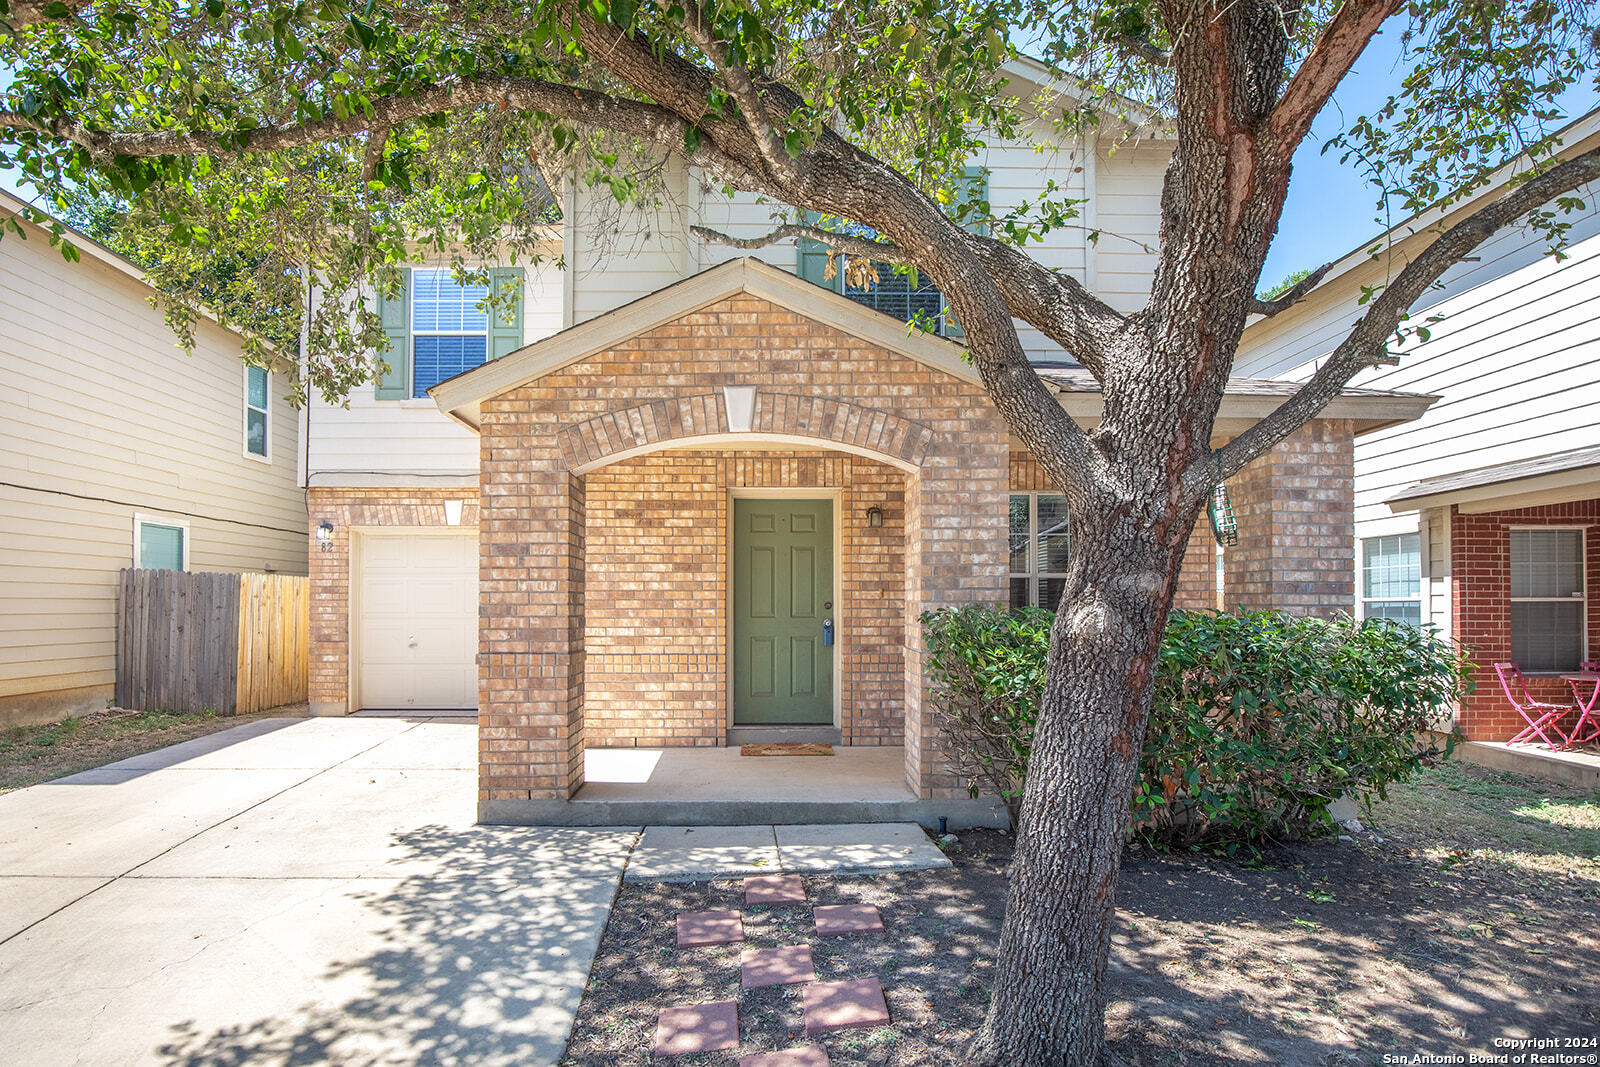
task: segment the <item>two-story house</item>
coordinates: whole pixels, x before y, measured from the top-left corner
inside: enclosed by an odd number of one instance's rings
[[[8,397],[0,412],[0,723],[42,721],[106,707],[115,683],[117,578],[120,568],[306,573],[306,503],[297,475],[301,448],[299,419],[283,401],[285,385],[275,374],[241,363],[241,337],[207,319],[197,324],[193,354],[181,351],[138,267],[82,235],[70,235],[80,257],[71,262],[50,244],[48,231],[23,218],[26,203],[0,191],[0,223],[20,226],[0,241],[0,372]]]
[[[1363,374],[1355,385],[1440,395],[1422,418],[1362,435],[1355,443],[1356,580],[1358,613],[1432,626],[1462,643],[1475,665],[1475,689],[1459,709],[1458,724],[1473,741],[1504,742],[1526,725],[1506,699],[1492,664],[1518,662],[1538,699],[1571,704],[1575,693],[1561,677],[1600,654],[1600,598],[1594,594],[1600,571],[1600,209],[1593,186],[1574,193],[1584,206],[1566,216],[1568,245],[1558,260],[1543,237],[1526,228],[1508,228],[1486,242],[1412,309],[1410,325],[1423,327],[1396,346],[1400,364]],[[1267,377],[1301,378],[1339,339],[1360,311],[1364,289],[1379,286],[1435,235],[1482,201],[1478,198],[1405,220],[1339,259],[1303,303],[1246,329],[1238,372]],[[1600,110],[1581,117],[1561,132],[1564,154],[1588,150],[1600,142]],[[1527,160],[1510,162],[1480,197],[1500,196]]]
[[[680,167],[666,208],[622,217],[569,187],[542,266],[492,265],[521,280],[523,300],[513,314],[490,314],[436,262],[416,263],[404,299],[382,303],[394,373],[341,408],[315,403],[308,409],[306,481],[320,548],[312,552],[313,712],[335,715],[364,708],[477,709],[480,732],[480,812],[487,821],[631,821],[628,808],[592,803],[597,755],[622,748],[718,747],[785,738],[893,754],[882,790],[897,817],[995,819],[938,760],[923,691],[922,609],[972,602],[1055,605],[1068,552],[1063,504],[989,403],[933,290],[892,276],[865,290],[824,278],[814,246],[785,243],[746,257],[696,238],[693,225],[749,237],[770,229],[774,205],[723,194]],[[1420,415],[1427,398],[1371,392],[1348,395],[1237,480],[1243,539],[1227,571],[1227,599],[1309,611],[1350,606],[1350,459],[1354,435]],[[1155,261],[1160,191],[1172,144],[1159,133],[1084,141],[1061,138],[1042,120],[1036,135],[1055,150],[996,141],[973,165],[998,213],[1035,197],[1050,177],[1084,199],[1083,228],[1062,228],[1032,252],[1130,312],[1144,303]],[[1087,426],[1099,417],[1094,381],[1035,331],[1023,329],[1024,342],[1066,409]],[[1225,438],[1271,410],[1292,388],[1282,382],[1238,381],[1225,400],[1216,432]],[[696,821],[794,821],[795,798],[745,796],[696,808]],[[1215,543],[1204,530],[1191,543],[1181,602],[1214,607],[1220,598]],[[820,765],[805,796],[823,797],[831,770]],[[939,324],[933,333],[906,328],[918,308]],[[1316,489],[1282,494],[1274,486],[1310,478]],[[1019,92],[1039,89],[1018,66]]]

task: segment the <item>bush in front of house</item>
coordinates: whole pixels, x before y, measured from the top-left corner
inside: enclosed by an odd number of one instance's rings
[[[1455,646],[1434,634],[1383,620],[1321,619],[1270,612],[1239,613],[1173,612],[1164,639],[1131,816],[1132,828],[1155,841],[1180,845],[1211,836],[1252,841],[1313,834],[1331,825],[1328,804],[1346,793],[1366,803],[1450,749],[1450,738],[1439,748],[1431,733],[1467,684],[1466,664]],[[1015,821],[1042,687],[1053,613],[1038,609],[1010,612],[970,607],[924,613],[923,624],[930,653],[931,697],[946,752],[974,795],[987,791],[1005,797]]]

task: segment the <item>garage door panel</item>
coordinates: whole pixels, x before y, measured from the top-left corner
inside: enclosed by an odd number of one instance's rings
[[[357,612],[359,699],[363,707],[432,710],[474,709],[477,705],[477,545],[475,534],[449,535],[384,531],[362,535]]]

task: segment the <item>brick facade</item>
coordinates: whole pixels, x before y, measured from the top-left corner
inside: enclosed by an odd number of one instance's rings
[[[1309,615],[1354,611],[1353,422],[1329,419],[1310,422],[1240,472],[1228,484],[1238,523],[1238,544],[1225,551],[1224,607],[1228,610],[1282,610]]]
[[[838,627],[837,661],[842,739],[848,745],[899,745],[902,740],[905,625],[904,508],[907,473],[883,463],[849,453],[818,451],[669,450],[618,462],[587,474],[584,733],[587,745],[610,747],[724,744],[730,717],[727,694],[728,662],[729,501],[732,490],[758,488],[815,488],[820,498],[839,493],[836,509],[841,556],[836,562],[842,599],[834,613]],[[882,509],[882,527],[868,527],[865,511],[874,505]]]
[[[871,457],[863,472],[887,466],[901,476],[904,520],[899,572],[878,577],[904,589],[902,602],[884,605],[873,639],[844,671],[864,680],[849,696],[861,709],[850,724],[864,742],[891,743],[894,701],[899,698],[908,785],[917,796],[963,795],[961,782],[935,763],[920,698],[922,673],[915,614],[931,605],[1002,601],[1006,587],[1005,519],[1009,460],[1008,432],[977,386],[754,297],[732,296],[485,401],[481,406],[480,647],[480,800],[489,803],[568,797],[580,784],[582,746],[627,728],[616,716],[624,699],[611,681],[642,665],[650,678],[667,679],[674,665],[696,671],[666,703],[695,712],[668,728],[690,743],[715,740],[713,722],[725,711],[705,674],[724,667],[696,661],[635,663],[639,644],[620,654],[615,640],[635,641],[603,595],[588,596],[588,583],[602,581],[602,561],[622,551],[593,520],[584,528],[583,511],[601,508],[620,514],[648,481],[650,466],[607,473],[606,461],[674,443],[716,445],[696,457],[674,452],[695,484],[683,496],[701,499],[741,463],[771,462],[757,455],[706,457],[733,447],[721,391],[724,386],[755,386],[754,444],[785,440],[802,449],[842,452]],[[726,553],[724,526],[695,529],[691,554]],[[895,675],[904,681],[869,707],[863,693]],[[591,695],[603,694],[612,719],[582,714]],[[694,644],[701,657],[725,655],[720,639]],[[681,491],[655,482],[656,497]],[[880,538],[891,534],[888,506]],[[897,607],[898,627],[883,621]],[[795,455],[790,461],[836,462]],[[887,650],[898,642],[901,663]]]
[[[1510,622],[1510,529],[1517,527],[1586,527],[1587,658],[1600,657],[1600,596],[1595,595],[1600,578],[1600,499],[1481,514],[1462,514],[1453,507],[1450,519],[1451,631],[1474,664],[1475,691],[1463,700],[1458,724],[1471,740],[1506,741],[1527,725],[1506,699],[1492,665],[1512,660]],[[1536,700],[1567,704],[1572,702],[1571,687],[1557,676],[1529,676],[1527,687]]]
[[[350,659],[350,571],[352,527],[446,527],[445,500],[463,500],[460,526],[468,529],[477,525],[478,500],[476,488],[311,488],[307,491],[311,549],[309,556],[311,654],[308,697],[314,713],[343,714],[349,709]],[[318,548],[314,530],[325,519],[333,524],[333,534],[326,552]]]

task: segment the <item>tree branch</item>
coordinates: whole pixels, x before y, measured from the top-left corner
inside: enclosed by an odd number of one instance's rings
[[[526,111],[538,111],[587,126],[609,129],[685,155],[690,164],[710,170],[739,183],[760,183],[760,179],[738,161],[704,141],[693,151],[685,151],[689,122],[666,108],[574,86],[517,76],[487,74],[468,79],[448,79],[413,93],[374,99],[369,113],[237,130],[209,131],[168,130],[120,132],[95,130],[78,123],[34,119],[16,112],[0,112],[0,128],[27,130],[68,141],[97,156],[144,158],[169,155],[236,154],[289,150],[382,130],[431,115],[502,102]]]
[[[794,165],[768,116],[764,102],[748,71],[729,60],[726,49],[695,0],[681,0],[685,7],[684,27],[690,39],[714,64],[733,98],[762,158],[776,175],[792,174]]]
[[[1148,36],[1116,35],[1108,38],[1108,42],[1114,49],[1158,67],[1166,67],[1172,62],[1172,54],[1159,47]]]
[[[985,266],[1013,314],[1043,332],[1099,378],[1111,336],[1130,325],[1125,316],[1106,305],[1071,276],[1048,270],[1010,246],[980,235],[965,234],[967,245]],[[743,250],[757,250],[788,239],[807,238],[818,241],[848,255],[867,257],[892,265],[919,265],[895,244],[799,224],[783,224],[757,237],[741,238],[702,226],[691,227],[692,233],[704,240]]]
[[[50,0],[10,0],[10,15],[7,21],[12,30],[18,30],[30,25],[51,20],[44,12]],[[74,17],[91,4],[94,0],[64,0],[68,13],[67,17]]]
[[[1399,326],[1408,308],[1448,270],[1499,230],[1556,197],[1600,178],[1600,149],[1595,149],[1562,162],[1525,182],[1501,198],[1481,208],[1448,229],[1408,263],[1372,303],[1360,321],[1307,382],[1290,399],[1218,451],[1223,478],[1231,476],[1311,419],[1342,392],[1345,385],[1361,370],[1387,362],[1387,339]],[[1203,457],[1198,462],[1209,469],[1211,457]]]
[[[1311,50],[1295,73],[1265,121],[1286,160],[1308,132],[1312,123],[1383,23],[1403,6],[1403,0],[1346,0],[1325,27]]]
[[[1268,317],[1272,317],[1297,303],[1321,282],[1333,265],[1331,261],[1312,271],[1304,278],[1294,284],[1277,296],[1269,299],[1252,298],[1248,307],[1248,311]]]

